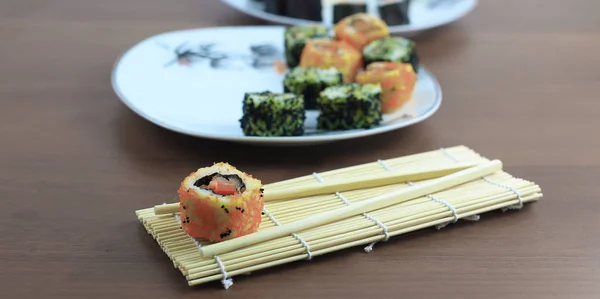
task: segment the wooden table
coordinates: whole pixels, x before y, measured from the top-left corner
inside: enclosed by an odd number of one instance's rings
[[[445,97],[441,110],[429,120],[406,129],[373,137],[307,148],[264,148],[197,139],[165,131],[141,119],[121,104],[110,87],[110,73],[115,59],[126,49],[145,37],[169,30],[211,26],[260,24],[215,0],[140,1],[0,0],[0,196],[1,200],[0,298],[279,298],[451,298],[596,298],[600,292],[600,200],[599,116],[600,50],[600,2],[585,0],[561,1],[482,1],[479,7],[462,21],[418,38],[421,59],[440,80]],[[467,145],[489,157],[502,159],[508,172],[540,183],[546,197],[520,212],[488,214],[476,223],[460,223],[438,231],[432,229],[379,244],[370,255],[357,248],[234,279],[234,286],[226,291],[216,282],[191,289],[136,220],[133,210],[171,200],[181,179],[193,169],[221,160],[228,161],[269,183],[303,174],[461,144]]]

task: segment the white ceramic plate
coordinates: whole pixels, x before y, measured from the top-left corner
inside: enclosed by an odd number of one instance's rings
[[[276,137],[259,137],[245,136],[240,126],[244,93],[269,90],[275,92],[283,92],[282,82],[284,74],[278,73],[273,65],[275,59],[283,61],[284,57],[283,35],[284,27],[276,26],[249,26],[245,27],[225,27],[168,32],[154,36],[142,41],[124,53],[115,65],[112,76],[113,88],[122,101],[137,114],[157,125],[173,131],[199,137],[248,143],[282,145],[313,144],[373,135],[412,125],[429,117],[440,107],[442,94],[436,79],[425,68],[421,68],[412,100],[402,109],[393,114],[385,115],[381,126],[372,129],[322,132],[315,130],[317,112],[307,111],[306,134],[302,136]],[[178,61],[176,51],[180,53],[195,53]],[[255,46],[254,52],[250,49]]]
[[[476,6],[479,0],[413,0],[409,8],[408,15],[411,23],[404,25],[398,25],[390,26],[390,33],[397,34],[408,36],[416,35],[426,30],[449,24],[462,18],[472,11]],[[320,23],[311,20],[287,17],[273,13],[265,12],[264,5],[252,0],[220,0],[223,2],[245,14],[270,22],[278,24],[293,25],[298,25],[316,23]]]

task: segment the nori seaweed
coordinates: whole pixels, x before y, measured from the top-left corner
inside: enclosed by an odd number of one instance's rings
[[[312,21],[322,21],[321,11],[322,7],[321,4],[321,0],[264,0],[265,6],[264,11],[270,13],[293,18],[304,19]]]
[[[298,66],[302,52],[307,41],[313,39],[330,39],[329,33],[326,27],[319,25],[311,25],[309,26],[293,26],[285,28],[284,37],[284,45],[287,65],[291,68]]]
[[[414,41],[404,38],[396,36],[392,36],[373,41],[363,49],[363,57],[365,66],[371,63],[380,61],[385,62],[397,62],[410,63],[416,73],[418,73],[419,63],[419,59],[416,48],[416,44]]]
[[[269,13],[287,17],[319,22],[323,21],[322,16],[322,9],[321,0],[261,0],[264,4],[264,11]],[[384,4],[380,4],[379,10],[381,19],[386,22],[389,26],[410,24],[410,21],[408,13],[411,0],[405,0],[394,3]],[[333,22],[336,23],[347,16],[358,13],[366,13],[367,9],[365,4],[354,4],[350,3],[346,4],[341,3],[333,5]]]
[[[335,4],[333,7],[333,23],[337,23],[346,17],[359,13],[365,13],[367,12],[367,8],[366,4]]]
[[[299,136],[304,134],[304,123],[306,118],[305,113],[303,96],[290,93],[274,93],[267,91],[262,92],[255,92],[245,93],[243,104],[243,115],[240,121],[241,128],[246,136]]]
[[[405,25],[410,23],[410,19],[408,13],[410,5],[411,0],[405,0],[400,2],[385,4],[381,4],[379,9],[380,17],[389,26]]]
[[[317,99],[321,91],[328,87],[344,83],[343,82],[343,74],[338,70],[334,68],[327,69],[317,68],[311,68],[297,67],[290,70],[285,76],[283,83],[284,92],[298,94],[302,94],[305,102],[305,109],[310,110],[317,109]]]
[[[320,113],[317,119],[317,129],[322,130],[339,130],[362,129],[369,129],[378,126],[383,119],[381,95],[381,87],[377,84],[367,84],[349,83],[326,88],[321,94],[318,100],[318,106]]]

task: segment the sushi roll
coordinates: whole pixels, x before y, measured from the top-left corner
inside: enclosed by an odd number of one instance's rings
[[[242,236],[256,232],[261,222],[261,215],[264,204],[262,197],[263,187],[262,182],[226,163],[216,163],[211,166],[201,168],[187,176],[182,182],[178,190],[180,205],[180,217],[182,229],[192,237],[206,239],[214,242],[218,242]]]
[[[287,27],[284,32],[284,43],[287,65],[291,68],[298,66],[303,49],[307,41],[313,39],[329,39],[329,33],[327,28],[321,25],[307,25],[305,26],[297,26]]]
[[[381,122],[382,118],[381,87],[377,84],[366,84],[350,83],[329,87],[321,92],[318,102],[320,113],[317,119],[317,129],[322,130],[338,130],[361,129],[367,129],[375,127]]]
[[[381,62],[375,62],[368,65],[366,70],[359,72],[356,77],[356,83],[365,84],[371,83],[376,84],[380,84],[382,91],[382,113],[390,113],[399,109],[407,102],[411,99],[416,83],[417,77],[411,65],[407,63]]]
[[[303,95],[305,103],[305,109],[310,110],[316,109],[316,101],[321,91],[330,86],[342,84],[343,80],[343,76],[340,71],[332,67],[327,69],[297,67],[292,69],[285,75],[283,83],[284,91]]]
[[[305,113],[303,96],[292,93],[274,93],[265,91],[263,92],[251,92],[245,94],[243,102],[243,115],[240,121],[241,127],[245,135],[250,136],[298,136],[304,134]]]
[[[311,21],[322,21],[321,10],[322,7],[321,2],[323,0],[263,0],[260,2],[264,2],[264,6],[260,6],[265,12],[291,18],[308,20]]]
[[[308,67],[329,69],[329,68],[333,67],[339,70],[342,74],[344,83],[352,83],[358,69],[363,65],[363,61],[361,52],[346,42],[334,40],[311,40],[307,42],[301,56],[300,65],[302,67]]]
[[[360,51],[362,51],[364,47],[373,41],[390,36],[389,30],[387,24],[382,20],[372,15],[364,13],[357,13],[344,18],[334,26],[335,38],[346,42]]]
[[[361,3],[337,3],[333,4],[333,22],[336,23],[351,15],[359,13],[367,13],[367,4],[363,1],[355,1],[358,2],[363,2]]]
[[[363,49],[363,53],[365,65],[375,62],[381,61],[388,62],[397,62],[410,63],[416,73],[418,73],[419,67],[419,61],[416,49],[416,45],[415,42],[405,38],[395,36],[391,36],[376,40],[370,43]]]
[[[385,21],[388,26],[392,26],[405,25],[410,23],[409,13],[408,15],[411,3],[411,0],[383,0],[379,5],[379,12],[381,19]]]

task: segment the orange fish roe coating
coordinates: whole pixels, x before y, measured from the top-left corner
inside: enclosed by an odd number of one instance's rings
[[[238,170],[234,167],[226,163],[216,163],[209,167],[201,168],[187,176],[182,182],[178,191],[180,202],[180,211],[181,225],[185,232],[192,237],[206,239],[217,242],[238,237],[256,232],[261,222],[261,215],[264,204],[262,197],[263,191],[261,181]],[[236,190],[233,194],[225,193],[226,195],[216,194],[211,188],[224,182],[229,182],[235,186]]]
[[[326,68],[327,69],[333,67],[339,70],[342,74],[344,83],[352,83],[357,71],[363,65],[362,53],[358,50],[345,42],[341,41],[325,39],[317,39],[307,41],[303,50],[301,57],[300,66],[303,67]]]
[[[366,45],[375,40],[390,36],[389,29],[386,23],[382,20],[372,15],[364,13],[358,13],[346,17],[341,20],[334,26],[335,38],[346,42],[361,51]]]
[[[399,109],[412,98],[412,94],[416,85],[417,76],[410,64],[406,63],[384,62],[375,62],[368,65],[366,70],[359,72],[356,77],[356,82],[361,84],[372,83],[380,83],[382,91],[382,113],[390,113]]]

